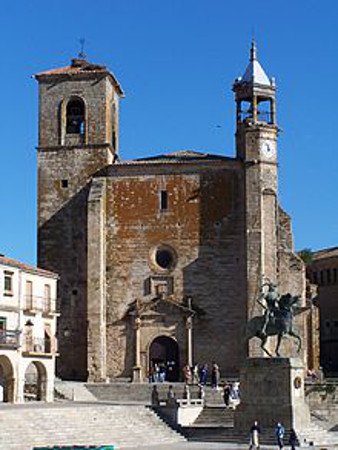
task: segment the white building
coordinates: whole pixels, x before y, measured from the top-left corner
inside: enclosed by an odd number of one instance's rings
[[[58,276],[54,273],[24,264],[18,261],[0,255],[0,401],[20,403],[30,399],[48,401],[53,401],[55,362],[57,354],[56,327],[57,313],[57,284]]]

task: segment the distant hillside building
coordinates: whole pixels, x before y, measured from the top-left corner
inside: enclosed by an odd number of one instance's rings
[[[263,311],[256,301],[263,281],[267,278],[279,284],[280,293],[290,292],[305,297],[305,266],[293,250],[290,218],[280,207],[277,197],[277,136],[275,82],[267,76],[257,59],[253,43],[249,63],[243,77],[236,80],[233,86],[237,106],[236,153],[235,158],[187,150],[124,162],[119,156],[119,99],[124,96],[120,85],[108,68],[79,59],[72,60],[72,65],[36,74],[40,90],[38,164],[38,260],[40,266],[60,274],[61,316],[59,326],[60,357],[57,371],[61,377],[96,381],[132,377],[135,381],[146,379],[155,362],[167,364],[169,380],[178,380],[183,365],[217,361],[223,374],[236,374],[245,356],[263,354],[257,342],[245,343],[245,326],[248,318]],[[305,315],[296,319],[304,340],[303,355],[306,362]]]
[[[52,401],[54,397],[54,384],[55,362],[57,351],[56,332],[57,304],[56,300],[57,290],[57,275],[49,271],[43,270],[0,255],[0,401],[21,403],[27,400],[35,400]]]
[[[307,269],[308,275],[312,283],[318,285],[318,296],[317,301],[320,312],[320,346],[321,364],[324,370],[327,375],[338,375],[338,247],[334,247],[317,251],[313,253],[313,262],[309,264]]]

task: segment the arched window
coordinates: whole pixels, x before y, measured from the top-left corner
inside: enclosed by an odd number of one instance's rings
[[[77,98],[69,101],[67,105],[66,112],[66,134],[77,134],[84,135],[85,127],[85,107],[84,103],[81,99]]]

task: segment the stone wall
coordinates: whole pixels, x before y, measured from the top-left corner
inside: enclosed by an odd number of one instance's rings
[[[156,296],[156,291],[147,288],[148,282],[161,277],[172,285],[172,293],[176,301],[183,302],[186,296],[191,296],[193,305],[199,312],[194,320],[194,361],[200,363],[218,361],[223,372],[232,373],[238,371],[239,362],[245,353],[241,337],[244,331],[245,319],[244,270],[243,229],[242,174],[233,162],[213,167],[199,164],[194,166],[182,165],[173,167],[168,165],[135,167],[113,166],[107,183],[107,371],[110,376],[127,376],[131,374],[133,356],[130,351],[133,340],[133,332],[126,318],[128,308],[135,299],[148,299]],[[157,266],[154,257],[154,252],[161,244],[171,248],[176,259],[174,267],[167,271]],[[165,323],[156,331],[150,327],[141,330],[144,349],[150,345],[151,340],[158,335],[167,333]],[[161,211],[159,205],[159,193],[162,189],[168,192],[168,210]],[[185,347],[181,332],[177,326],[171,332],[181,347]]]

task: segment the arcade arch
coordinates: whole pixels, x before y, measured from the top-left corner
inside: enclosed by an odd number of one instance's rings
[[[46,368],[42,362],[38,361],[32,361],[27,367],[25,372],[24,389],[24,401],[46,401],[47,387],[47,372]]]
[[[0,402],[14,402],[15,388],[14,370],[12,363],[9,358],[5,355],[0,355]]]

